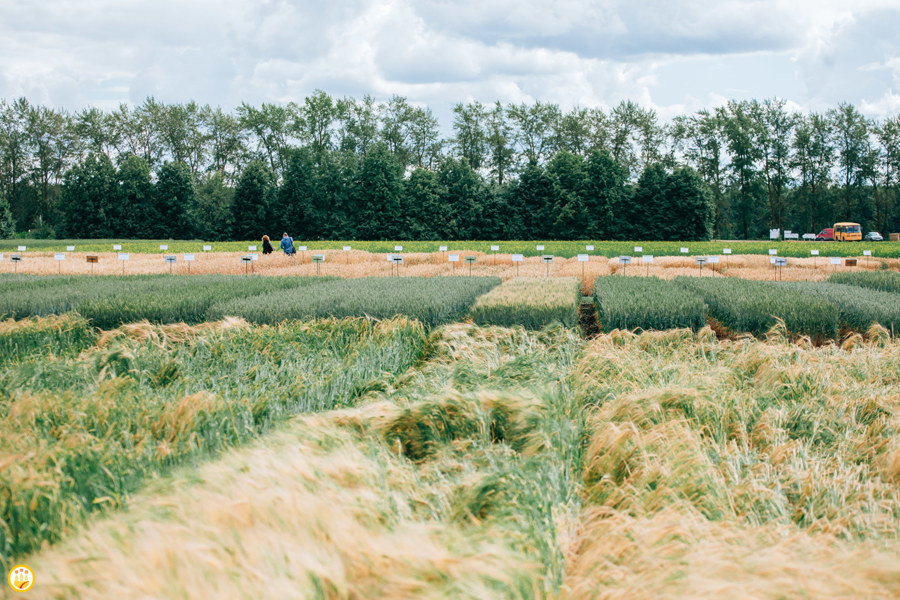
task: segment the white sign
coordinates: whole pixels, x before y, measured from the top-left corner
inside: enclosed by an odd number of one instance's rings
[[[114,243],[113,248],[114,251],[118,251],[122,249],[122,245],[120,244],[115,244]]]
[[[439,246],[439,251],[442,252],[446,252],[448,247],[446,246]]]
[[[513,254],[512,257],[512,261],[515,262],[523,262],[524,260],[524,255],[522,254]]]
[[[72,252],[76,251],[75,250],[75,246],[67,246],[67,251]]]
[[[776,257],[774,256],[770,256],[770,264],[775,264],[776,260]]]
[[[681,253],[685,254],[689,253],[689,248],[685,247],[681,247],[680,250]]]
[[[840,265],[841,261],[842,260],[838,257],[831,257],[830,260],[830,264],[835,265]]]
[[[586,250],[589,251],[594,251],[595,247],[594,245],[586,245]]]
[[[403,250],[403,246],[401,245],[395,245],[394,248],[395,251],[400,252]]]
[[[316,254],[312,255],[312,262],[315,263],[321,263],[325,262],[325,255],[323,254]]]
[[[448,255],[448,262],[459,262],[459,255],[457,254],[452,254]]]
[[[184,254],[183,259],[184,261],[188,262],[195,261],[195,255],[193,254]]]
[[[402,264],[403,262],[403,257],[399,255],[394,255],[392,258],[392,262],[398,264]]]
[[[545,247],[544,245],[537,245],[535,250],[542,251],[546,248]]]
[[[212,246],[210,245],[203,245],[203,251],[206,252],[210,251],[212,250]]]
[[[629,256],[620,256],[619,259],[619,263],[622,264],[626,264],[626,265],[631,263],[631,257]]]
[[[545,263],[551,263],[553,262],[554,256],[552,255],[543,255],[541,260]]]
[[[771,256],[777,255],[777,249],[769,249],[767,253]]]
[[[816,234],[807,233],[802,236],[804,240],[815,240],[816,236]]]
[[[163,251],[168,250],[168,245],[166,244],[161,244],[159,249]]]
[[[388,253],[387,256],[387,262],[392,262],[394,257],[395,256],[391,253]]]
[[[307,246],[303,245],[298,247],[298,251],[303,252],[307,251]]]
[[[351,246],[347,245],[348,246],[343,246],[343,251],[351,251]]]
[[[585,254],[578,254],[577,257],[578,262],[588,262],[589,260],[589,255]]]
[[[812,256],[818,256],[819,254],[819,250],[812,250],[810,251]]]
[[[728,255],[732,254],[732,250],[729,248],[725,248],[722,253],[726,255]]]
[[[126,261],[129,260],[130,256],[128,253],[119,253],[118,256],[118,260],[122,261]]]
[[[634,248],[634,252],[636,253],[640,253],[644,251],[643,250],[642,246],[635,246]]]
[[[780,236],[780,228],[776,229],[770,229],[770,239],[774,240],[779,238]]]
[[[643,263],[653,263],[654,257],[653,255],[643,255],[641,258]]]
[[[787,261],[786,257],[776,257],[775,260],[775,265],[778,266],[782,266],[780,267],[786,266],[786,261]]]
[[[792,235],[792,231],[790,230],[785,230],[784,233],[784,237],[789,239]]]
[[[258,254],[255,253],[250,255],[252,261],[258,261]]]
[[[64,261],[66,256],[65,253],[55,253],[54,256],[54,260],[59,261]]]
[[[249,255],[245,255],[241,257],[242,262],[246,263],[250,263],[252,261],[252,257]]]
[[[699,265],[705,265],[707,261],[707,257],[703,256],[699,256],[695,257],[695,263]]]
[[[18,251],[21,252],[23,252],[27,250],[26,246],[20,245],[18,247]]]
[[[173,255],[165,255],[164,259],[166,263],[175,263],[177,260],[177,256]]]
[[[863,253],[864,256],[871,256],[871,251],[869,250],[864,250]]]
[[[4,254],[2,253],[0,253],[0,260],[3,260],[4,256]]]
[[[712,255],[708,257],[708,262],[711,264],[718,264],[719,262],[719,256],[715,255]]]
[[[499,251],[499,245],[491,245],[491,251]]]
[[[253,252],[257,250],[257,246],[255,245],[249,245],[248,247],[248,251]]]

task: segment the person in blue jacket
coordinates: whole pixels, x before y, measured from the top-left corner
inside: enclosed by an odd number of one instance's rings
[[[294,253],[293,241],[291,237],[285,232],[283,235],[280,246],[287,256],[292,256]]]

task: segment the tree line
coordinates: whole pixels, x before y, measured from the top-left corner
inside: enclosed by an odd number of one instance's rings
[[[500,104],[460,103],[453,108],[452,136],[444,138],[433,112],[397,96],[387,100],[336,98],[319,90],[299,103],[241,105],[231,112],[195,103],[163,104],[150,97],[137,107],[122,105],[112,112],[89,108],[73,113],[31,104],[25,98],[0,102],[0,237],[26,231],[36,236],[249,239],[285,230],[305,239],[534,239],[538,238],[653,239],[755,238],[767,236],[769,227],[813,233],[837,220],[859,221],[867,230],[896,231],[900,225],[895,203],[900,169],[900,115],[875,122],[846,102],[823,113],[793,113],[781,99],[742,101],[661,122],[655,112],[626,100],[610,110],[577,107],[567,112],[549,103]]]

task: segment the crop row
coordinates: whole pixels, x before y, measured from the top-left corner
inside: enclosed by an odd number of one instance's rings
[[[688,248],[691,255],[709,255],[722,254],[723,249],[730,248],[734,254],[768,254],[769,249],[777,249],[780,256],[800,258],[810,257],[810,249],[818,249],[822,256],[861,256],[864,250],[870,250],[874,257],[900,258],[900,244],[863,242],[736,241],[678,242],[646,241],[599,241],[583,240],[565,241],[541,240],[492,241],[310,241],[294,240],[297,246],[306,245],[310,251],[329,250],[340,250],[347,246],[354,250],[376,253],[392,253],[399,244],[406,253],[435,253],[444,245],[451,251],[471,251],[491,253],[494,245],[504,254],[519,253],[528,256],[547,254],[570,258],[580,253],[609,257],[646,253],[661,256],[681,255],[681,248]],[[0,252],[15,252],[19,245],[25,245],[28,252],[63,252],[73,244],[77,252],[112,252],[114,243],[121,245],[124,253],[202,253],[204,245],[210,244],[213,252],[247,252],[250,245],[262,246],[260,241],[219,242],[148,240],[0,240]],[[159,249],[161,244],[168,246],[166,250]],[[594,246],[593,250],[585,250],[588,245]],[[635,246],[642,247],[641,251],[635,252]],[[538,250],[539,245],[545,249]]]
[[[104,329],[142,320],[158,323],[182,322],[194,324],[229,316],[239,316],[255,323],[276,323],[289,319],[368,316],[382,319],[402,315],[417,319],[431,327],[464,317],[477,296],[500,284],[500,278],[480,277],[410,278],[367,278],[343,280],[320,277],[195,276],[191,277],[141,276],[115,278],[101,277],[51,277],[11,276],[0,294],[0,317],[17,319],[76,311],[96,326]]]
[[[776,283],[727,278],[679,277],[670,282],[645,277],[600,277],[595,282],[595,299],[601,324],[606,331],[616,328],[633,329],[664,329],[686,327],[696,330],[710,318],[723,330],[763,335],[780,320],[790,335],[806,335],[816,340],[836,338],[841,330],[864,332],[873,324],[880,324],[892,332],[900,332],[900,296],[893,293],[835,283],[808,283],[804,282]]]
[[[472,309],[473,321],[480,325],[490,325],[509,326],[522,325],[529,329],[539,329],[553,322],[558,322],[572,328],[577,324],[581,283],[577,278],[518,278],[506,282],[478,299]]]
[[[310,323],[286,323],[275,327],[229,326],[129,326],[74,356],[47,352],[47,345],[59,342],[60,317],[7,324],[0,334],[0,348],[13,342],[21,349],[17,358],[0,364],[0,539],[0,566],[8,569],[12,560],[56,539],[95,509],[119,504],[147,478],[194,457],[214,453],[258,435],[289,415],[352,403],[358,394],[406,369],[420,356],[427,336],[422,325],[402,318],[374,323],[367,319],[323,320]]]

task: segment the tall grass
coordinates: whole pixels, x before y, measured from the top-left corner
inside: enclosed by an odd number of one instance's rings
[[[679,276],[674,281],[679,285],[702,298],[708,306],[710,316],[732,332],[747,332],[759,336],[764,335],[781,319],[791,336],[806,335],[818,340],[837,337],[839,320],[838,309],[828,301],[769,283],[729,278],[704,278]]]
[[[893,271],[881,270],[883,271],[870,271],[844,272],[834,273],[829,277],[829,281],[833,283],[850,285],[874,289],[876,290],[895,293],[900,292],[900,273]]]
[[[809,283],[803,282],[788,282],[779,285],[824,299],[838,308],[841,327],[860,333],[866,333],[873,324],[880,324],[894,335],[900,333],[900,294],[866,287],[836,283],[824,282]]]
[[[214,319],[224,316],[239,316],[255,323],[277,323],[290,319],[305,319],[330,316],[337,317],[354,317],[367,316],[382,319],[401,315],[416,319],[431,327],[463,318],[477,297],[500,284],[500,279],[493,277],[452,277],[430,278],[394,277],[390,278],[368,278],[329,281],[307,288],[296,294],[270,293],[251,298],[236,299],[215,304],[208,311],[207,318]]]
[[[521,325],[529,329],[539,329],[551,323],[560,323],[568,327],[574,327],[577,322],[581,285],[577,278],[518,278],[506,282],[478,299],[472,309],[473,321],[481,325],[512,326]]]
[[[597,278],[594,283],[594,295],[601,324],[604,330],[609,331],[616,329],[654,329],[689,328],[696,331],[706,324],[707,307],[704,301],[694,293],[669,281],[664,281],[654,277],[618,277],[609,276]]]
[[[426,339],[422,326],[400,318],[376,323],[365,320],[325,321],[260,328],[225,322],[216,327],[130,325],[121,335],[103,337],[105,342],[75,357],[42,356],[0,365],[0,485],[6,492],[0,496],[0,563],[8,567],[13,559],[57,539],[96,508],[118,505],[146,479],[185,461],[212,453],[255,437],[289,415],[350,404],[371,386],[380,386],[418,359]]]
[[[33,318],[17,321],[9,320],[0,322],[0,366],[7,361],[50,354],[76,354],[93,344],[97,337],[97,331],[83,318],[76,315],[62,315],[42,318]]]
[[[590,439],[585,458],[584,481],[587,506],[575,560],[569,566],[565,597],[727,597],[735,594],[756,597],[892,597],[900,593],[900,513],[898,428],[891,399],[898,386],[896,367],[900,346],[883,335],[872,335],[874,343],[857,345],[848,351],[832,344],[819,348],[786,343],[785,337],[761,341],[717,342],[711,330],[705,329],[694,335],[684,330],[636,335],[620,333],[596,338],[575,368],[574,389],[594,406],[586,426]]]

